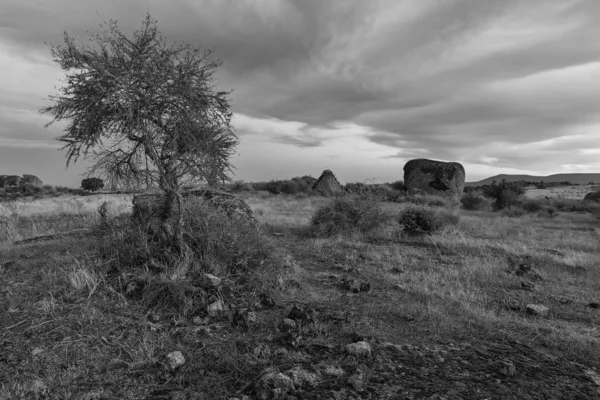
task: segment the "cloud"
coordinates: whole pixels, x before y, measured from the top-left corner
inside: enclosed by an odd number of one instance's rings
[[[34,115],[53,88],[61,72],[51,60],[44,41],[60,43],[63,30],[85,40],[85,29],[95,29],[102,20],[116,19],[126,33],[138,28],[145,13],[149,11],[168,38],[212,49],[224,62],[219,74],[219,88],[234,89],[232,97],[237,130],[248,157],[263,157],[260,146],[249,146],[251,140],[304,166],[307,152],[357,161],[359,154],[363,163],[400,169],[404,161],[417,156],[460,161],[473,168],[477,176],[496,169],[551,173],[576,164],[580,170],[598,168],[592,149],[598,147],[597,129],[600,116],[596,101],[600,96],[600,52],[599,29],[600,3],[596,0],[356,0],[332,1],[310,0],[217,0],[157,2],[130,1],[54,0],[51,6],[38,2],[4,0],[0,20],[0,68],[5,72],[0,78],[0,111],[3,117],[21,109],[31,112],[11,119],[0,132],[1,137],[44,141],[48,133],[38,129],[44,119]],[[265,174],[268,159],[259,167],[248,161],[249,169]],[[342,167],[360,175],[349,162]]]

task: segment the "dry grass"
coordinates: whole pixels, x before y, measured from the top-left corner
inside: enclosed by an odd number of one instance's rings
[[[303,234],[316,210],[329,202],[327,198],[245,195],[263,227],[263,234],[272,235],[279,264],[272,268],[260,269],[236,291],[236,308],[259,310],[257,324],[250,328],[237,328],[232,317],[194,319],[180,308],[160,312],[150,302],[128,298],[121,289],[122,275],[111,276],[110,260],[99,258],[97,240],[90,238],[66,238],[55,241],[13,246],[13,240],[96,225],[100,222],[96,212],[40,216],[11,216],[1,226],[0,276],[4,298],[0,306],[1,328],[5,334],[3,355],[11,362],[0,368],[0,399],[37,397],[66,398],[83,394],[95,398],[112,391],[114,398],[143,398],[160,394],[160,388],[171,385],[203,392],[206,399],[236,397],[264,368],[281,363],[275,355],[262,352],[266,337],[271,337],[282,317],[296,304],[317,308],[320,316],[315,324],[300,327],[294,341],[316,338],[338,343],[355,334],[398,343],[431,343],[441,340],[461,342],[517,340],[532,346],[542,346],[585,364],[599,365],[600,311],[588,306],[591,301],[600,301],[600,222],[588,213],[561,213],[550,219],[528,214],[516,219],[491,212],[458,210],[459,220],[423,238],[398,234],[398,229],[380,229],[363,233],[355,231],[330,237],[314,237]],[[177,349],[185,353],[187,364],[174,375],[165,365],[165,355]],[[518,260],[527,260],[540,274],[539,280],[507,273]],[[371,283],[370,292],[350,293],[339,284],[346,275]],[[254,306],[257,293],[267,290],[279,308],[263,309]],[[527,315],[523,307],[530,303],[546,305],[551,311],[544,317]],[[381,207],[393,215],[409,205],[385,203]],[[520,282],[533,280],[534,291],[523,290]],[[123,243],[132,239],[126,235],[119,238]]]

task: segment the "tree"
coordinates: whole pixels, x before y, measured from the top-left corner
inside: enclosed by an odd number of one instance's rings
[[[239,142],[231,125],[229,92],[216,90],[214,73],[221,65],[221,61],[214,58],[210,50],[201,51],[188,45],[169,44],[158,30],[156,21],[147,15],[140,28],[129,38],[119,30],[115,20],[103,24],[104,30],[91,36],[92,46],[77,41],[65,32],[63,45],[50,45],[51,55],[66,73],[66,85],[61,88],[61,95],[48,97],[54,104],[39,111],[54,116],[47,126],[57,121],[69,120],[64,134],[56,139],[66,144],[61,148],[67,152],[67,166],[81,157],[94,159],[88,174],[104,177],[112,184],[118,183],[129,185],[146,183],[158,185],[165,193],[164,222],[171,216],[175,202],[182,211],[181,187],[184,182],[202,181],[212,185],[229,179],[227,174],[232,170],[229,160]],[[180,239],[182,220],[180,216],[174,235]]]
[[[95,177],[91,177],[89,178],[83,179],[81,183],[81,188],[85,190],[88,190],[94,192],[100,190],[104,187],[104,183],[102,179]]]

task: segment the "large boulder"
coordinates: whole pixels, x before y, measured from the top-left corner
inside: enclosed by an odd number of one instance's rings
[[[7,176],[8,175],[0,175],[0,188],[3,188],[4,187],[4,183],[5,179]]]
[[[312,188],[313,190],[326,196],[332,196],[343,191],[342,187],[337,179],[331,170],[324,170],[318,180],[314,183]]]
[[[463,193],[465,181],[465,172],[464,168],[460,163],[454,162],[445,162],[426,159],[414,159],[407,162],[404,167],[404,181],[409,195],[420,194],[431,194],[449,198],[456,202],[460,201]]]
[[[595,191],[597,192],[593,192],[587,193],[584,197],[584,201],[589,201],[600,202],[600,191]]]
[[[234,195],[226,192],[208,188],[196,188],[182,191],[182,196],[184,199],[195,198],[201,200],[211,207],[223,212],[230,217],[241,217],[255,225],[259,225],[251,209],[245,202]],[[133,197],[132,218],[142,221],[148,221],[155,217],[159,216],[163,209],[165,201],[165,193],[157,190],[152,190]]]
[[[4,179],[4,187],[15,186],[19,186],[23,179],[21,176],[11,175],[10,176],[6,176]]]
[[[39,178],[37,176],[33,175],[24,174],[23,177],[21,184],[26,184],[31,186],[40,187],[43,185],[43,181]]]

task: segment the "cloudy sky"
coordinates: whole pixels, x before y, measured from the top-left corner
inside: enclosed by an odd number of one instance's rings
[[[402,167],[407,160],[422,157],[463,163],[469,182],[500,173],[524,173],[542,175],[566,172],[600,172],[600,0],[144,0],[0,0],[0,174],[34,173],[50,184],[77,185],[86,166],[82,162],[65,169],[65,158],[54,138],[60,135],[61,125],[43,128],[49,117],[38,113],[63,76],[44,42],[59,44],[63,32],[87,40],[86,30],[98,28],[102,20],[116,19],[126,34],[140,27],[147,11],[157,20],[159,29],[169,38],[212,50],[224,62],[219,74],[219,89],[231,89],[236,130],[241,142],[233,162],[236,167],[235,178],[250,181],[288,178],[309,174],[317,177],[323,169],[332,169],[342,182],[369,181],[381,182],[402,179]]]

